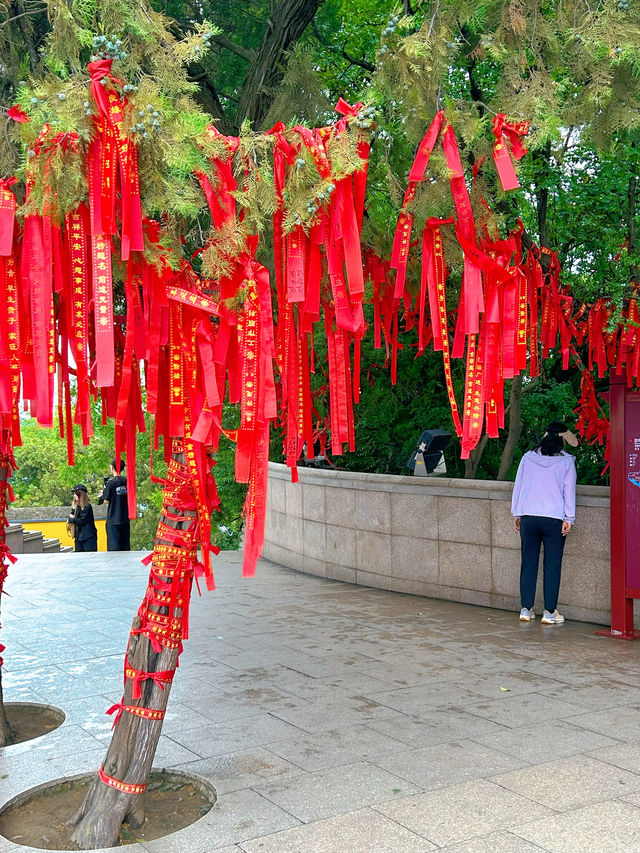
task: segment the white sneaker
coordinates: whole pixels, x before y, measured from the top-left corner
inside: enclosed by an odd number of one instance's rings
[[[524,606],[521,610],[519,618],[521,622],[530,622],[536,618],[533,608],[529,609]]]
[[[558,613],[557,609],[552,613],[546,610],[545,610],[541,619],[541,624],[561,624],[565,622],[565,617]]]

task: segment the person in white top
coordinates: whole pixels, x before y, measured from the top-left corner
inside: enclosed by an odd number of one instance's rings
[[[520,580],[521,604],[520,621],[529,622],[536,617],[533,610],[537,580],[540,549],[544,547],[543,567],[544,577],[544,612],[541,620],[542,624],[561,624],[566,620],[557,610],[562,559],[566,537],[575,522],[576,467],[574,457],[563,449],[564,442],[576,447],[579,441],[563,422],[554,421],[549,426],[537,447],[525,453],[519,465],[513,490],[511,511],[514,518],[514,525],[521,538],[521,567]]]

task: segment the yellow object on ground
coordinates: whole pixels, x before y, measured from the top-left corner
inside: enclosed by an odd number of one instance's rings
[[[22,522],[22,526],[26,530],[42,532],[44,538],[58,538],[63,546],[69,545],[74,546],[74,540],[67,535],[65,521],[37,521]],[[95,522],[98,533],[98,551],[106,551],[106,532],[104,519],[96,519]]]

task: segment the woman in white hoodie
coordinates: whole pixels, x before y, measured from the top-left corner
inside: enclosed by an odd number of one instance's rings
[[[521,604],[520,621],[529,622],[536,617],[533,610],[537,580],[540,549],[544,545],[543,569],[544,573],[544,612],[541,620],[542,624],[562,624],[565,618],[556,610],[561,576],[561,565],[566,536],[575,522],[575,504],[576,470],[574,457],[563,449],[564,441],[576,447],[578,440],[563,422],[553,421],[538,446],[524,454],[519,466],[513,491],[511,512],[515,519],[515,528],[521,536],[521,571],[520,578]]]

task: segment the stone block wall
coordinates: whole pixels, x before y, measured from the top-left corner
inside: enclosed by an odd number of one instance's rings
[[[270,463],[267,520],[264,556],[283,565],[318,576],[395,591],[513,610],[519,609],[519,535],[514,531],[510,508],[512,483],[487,481],[378,475],[300,468],[300,483],[292,484],[287,466]],[[609,619],[609,488],[579,485],[577,496],[577,523],[566,544],[559,607],[569,618],[605,624]],[[542,610],[541,571],[536,609]]]

